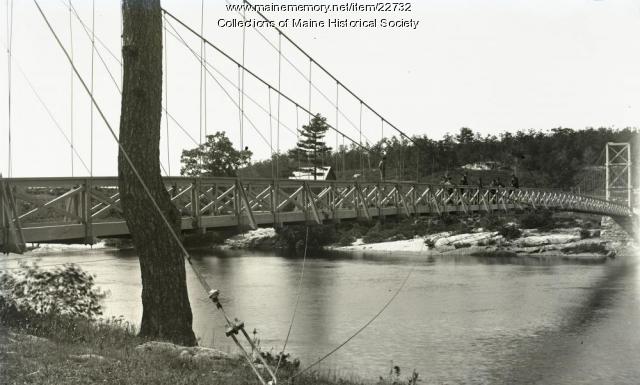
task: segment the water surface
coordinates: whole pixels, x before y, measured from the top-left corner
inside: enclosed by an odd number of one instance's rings
[[[415,368],[425,383],[442,384],[636,384],[640,382],[640,281],[635,255],[602,264],[555,263],[526,259],[483,259],[447,256],[432,258],[416,255],[380,254],[327,254],[307,259],[299,308],[287,349],[305,365],[335,347],[371,318],[390,297],[410,270],[414,269],[404,290],[381,316],[360,335],[322,364],[322,369],[374,379],[387,373],[392,362],[403,369],[403,377]],[[285,338],[295,303],[302,260],[269,253],[211,251],[195,253],[194,263],[212,286],[221,290],[224,305],[229,314],[245,321],[249,332],[255,328],[262,348],[279,350]],[[66,250],[42,254],[41,265],[74,261],[97,276],[97,283],[111,293],[105,301],[106,315],[120,315],[136,323],[141,318],[139,265],[134,252],[95,249],[79,251]],[[188,271],[189,290],[194,316],[194,329],[203,344],[230,351],[235,350],[224,334],[223,320],[198,285],[193,274]],[[6,264],[10,267],[17,263],[9,258]]]

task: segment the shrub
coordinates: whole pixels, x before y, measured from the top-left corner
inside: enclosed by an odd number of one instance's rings
[[[30,266],[22,264],[20,269],[15,272],[0,272],[0,303],[4,310],[38,314],[60,315],[90,319],[102,314],[100,299],[104,298],[105,294],[95,287],[94,277],[75,264],[68,264],[49,270],[42,269],[34,263]]]
[[[505,217],[498,215],[492,214],[488,214],[478,219],[478,226],[491,231],[498,231],[504,226],[507,221]]]
[[[425,243],[426,246],[431,249],[431,248],[435,248],[435,242],[434,240],[430,238],[426,238],[424,243]]]
[[[588,229],[583,228],[581,229],[580,230],[580,238],[583,239],[587,239],[591,237],[591,231]]]
[[[518,238],[522,235],[522,231],[519,229],[514,225],[504,225],[499,231],[500,235],[502,235],[505,239],[509,239],[509,240]]]
[[[569,254],[591,253],[602,254],[607,254],[609,250],[608,250],[604,244],[600,243],[584,243],[573,246],[566,247],[561,249],[562,252]]]
[[[520,225],[524,228],[531,229],[535,228],[540,229],[551,229],[555,227],[555,222],[551,212],[547,210],[540,211],[530,212],[523,215],[520,219]]]
[[[356,237],[352,235],[349,233],[348,233],[340,236],[337,243],[341,246],[349,246],[354,242],[356,241]]]
[[[276,248],[280,248],[289,252],[296,252],[298,255],[304,253],[307,230],[306,225],[289,225],[276,229],[277,237],[275,244]],[[308,228],[309,229],[307,245],[307,251],[317,251],[322,249],[322,247],[336,242],[337,237],[334,225],[310,225]]]
[[[472,247],[470,243],[460,242],[458,243],[454,243],[454,245],[455,249],[466,248]]]

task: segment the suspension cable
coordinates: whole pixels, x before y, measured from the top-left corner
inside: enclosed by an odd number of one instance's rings
[[[71,144],[70,142],[71,166],[71,176],[74,176],[74,155],[73,151],[74,145],[74,92],[74,73],[72,69],[70,72],[70,136]],[[72,0],[68,0],[69,4],[69,26],[70,48],[70,55],[72,62],[74,57],[73,32],[73,14],[71,10],[72,4]]]
[[[276,26],[275,23],[270,23],[276,31],[277,31],[305,56],[315,63],[317,67],[321,69],[326,74],[335,81],[339,81],[336,77],[321,65],[303,49]],[[366,103],[357,95],[342,83],[343,88],[355,98],[362,102],[366,108],[382,119],[386,121],[388,125],[398,132],[402,136],[406,137],[410,141],[415,144],[417,143],[410,137],[386,119],[378,112]],[[247,0],[242,1],[247,4],[251,10],[255,11],[263,20],[270,22],[270,20]]]
[[[337,127],[339,127],[339,88],[340,86],[338,82],[336,82],[336,115],[335,120],[336,118],[335,125]],[[336,131],[336,147],[334,152],[335,154],[335,163],[336,173],[337,173],[339,166],[339,135]]]
[[[94,92],[94,67],[95,45],[95,0],[92,0],[92,18],[91,53],[91,75],[90,88],[92,95]],[[93,164],[94,156],[93,158],[94,136],[94,110],[93,103],[90,103],[90,176],[93,177]]]
[[[272,111],[271,92],[271,88],[268,88],[268,98],[269,114],[268,118],[269,122],[269,143],[270,151],[271,169],[271,173],[272,179],[275,179],[275,166],[274,162],[273,139],[273,128]]]
[[[242,65],[241,63],[234,59],[221,49],[199,34],[185,23],[179,19],[170,12],[163,8],[162,11],[171,18],[180,24],[184,28],[199,38],[204,40],[206,44],[213,48],[234,64],[242,66],[245,72],[266,86],[274,89],[273,86],[261,77],[257,75],[252,71]],[[302,106],[290,97],[284,93],[280,92],[282,97],[291,103],[298,106],[306,113],[310,115],[313,115],[311,111]],[[362,148],[363,150],[368,151],[368,149],[360,144],[349,136],[340,131],[341,134],[344,134],[346,138],[356,145]],[[337,132],[336,128],[329,124],[326,125],[331,129]]]
[[[8,123],[8,176],[12,178],[12,113],[12,52],[13,30],[13,0],[7,0],[6,6],[7,30],[7,57],[8,93],[8,117],[7,115]]]
[[[278,179],[280,174],[279,169],[280,142],[280,118],[281,96],[280,92],[281,90],[281,61],[282,57],[281,48],[281,37],[279,37],[278,63],[278,78],[277,85],[278,89],[277,102],[277,112],[276,117],[277,121],[276,146],[276,157],[275,161],[276,165],[276,178]]]
[[[309,226],[306,227],[305,244],[302,266],[300,272],[298,280],[296,301],[294,307],[291,318],[290,323],[284,343],[278,359],[278,361],[274,373],[276,376],[278,371],[285,353],[286,347],[293,327],[302,292],[302,286],[304,275],[307,255],[307,251],[309,234]]]
[[[199,105],[199,142],[201,146],[203,142],[203,88],[204,66],[203,61],[204,55],[203,53],[204,49],[204,44],[201,40],[200,47],[200,72]],[[204,0],[201,0],[201,19],[200,34],[204,36],[203,32],[204,24]]]
[[[38,10],[51,33],[67,59],[75,76],[76,76],[92,101],[96,110],[105,124],[122,153],[123,157],[131,169],[136,178],[140,183],[142,188],[165,225],[182,253],[185,259],[192,268],[194,273],[208,294],[211,288],[200,273],[195,268],[192,263],[190,256],[171,224],[155,200],[151,192],[132,161],[124,147],[120,142],[117,135],[91,92],[90,89],[80,74],[71,56],[62,43],[49,21],[37,0],[33,0]]]
[[[165,27],[163,30],[164,45],[163,43],[164,61],[164,77],[165,99],[165,105],[168,111],[169,103],[169,99],[168,66],[168,47],[167,32]],[[170,145],[170,138],[169,119],[165,114],[166,138],[167,162],[168,171],[167,175],[171,175],[171,168]],[[166,21],[166,17],[163,13],[163,21],[167,22]]]
[[[242,92],[243,92],[241,86],[242,81],[242,77],[241,72],[242,70],[240,66],[238,66],[238,77],[237,81],[238,99],[238,115],[240,139],[240,151],[244,150],[242,138],[243,113]],[[166,27],[165,30],[166,32]]]
[[[241,101],[240,102],[241,106],[241,110],[244,111],[245,79],[244,72],[245,64],[246,42],[246,10],[243,10],[243,22],[242,39],[242,54],[241,58],[242,62],[242,66],[240,67],[241,73],[241,90],[239,89],[241,97]],[[244,120],[241,116],[240,131],[240,146],[242,152],[244,149]]]
[[[195,146],[199,145],[198,141],[189,133],[186,129],[168,110],[164,104],[162,107],[163,112],[166,113],[169,118],[189,139]],[[119,84],[119,83],[115,78],[99,49],[96,46],[96,54],[106,71],[119,94],[123,93]],[[73,12],[76,18],[89,38],[91,37],[92,32],[86,25],[73,5],[72,3],[70,8]],[[122,71],[122,63],[102,41],[96,34],[95,40],[101,44],[105,50],[107,50],[115,59],[118,63]],[[65,2],[64,0],[60,0],[65,7],[69,7],[69,3]]]
[[[309,114],[308,116],[309,120],[309,124],[310,124],[312,117],[315,116],[312,112],[312,84],[313,86],[312,80],[312,76],[313,62],[310,58],[309,63],[309,70],[308,81],[309,85],[308,100],[308,108]]]
[[[12,56],[13,63],[20,73],[33,93],[36,98],[47,114],[57,129],[64,138],[67,144],[71,144],[71,141],[67,134],[59,123],[54,116],[52,112],[44,101],[41,96],[20,65],[15,56]],[[74,146],[73,149],[74,152],[87,172],[89,173],[90,169],[85,162]]]
[[[290,59],[285,55],[283,55],[283,59],[306,81],[309,82],[309,77]],[[335,105],[329,96],[325,93],[314,83],[312,83],[312,88],[326,100],[330,105],[335,107]],[[277,51],[277,46],[266,37],[262,31],[256,27],[252,26],[253,30],[261,36],[263,40],[275,50]],[[342,117],[357,131],[357,126],[340,108],[339,112]],[[370,140],[364,134],[363,135],[366,140]],[[227,4],[232,4],[227,0],[226,0]],[[236,12],[241,15],[240,11]]]
[[[82,19],[73,5],[69,6],[69,3],[64,0],[59,0],[62,5],[67,8],[70,8],[74,14],[76,19],[81,25],[85,31],[88,31],[89,29]],[[94,40],[99,43],[116,62],[121,66],[122,62],[114,52],[96,35]]]
[[[239,103],[235,101],[233,97],[214,75],[207,69],[207,73],[208,73],[233,104],[237,108],[239,108]],[[267,145],[269,145],[269,142],[249,117],[247,116],[245,111],[243,111],[243,116],[251,126]],[[188,46],[184,40],[169,21],[170,20],[166,20],[168,25],[171,27],[188,50],[197,58],[197,53],[192,49]]]
[[[381,315],[395,299],[400,293],[408,281],[416,266],[414,264],[402,281],[400,285],[389,299],[376,314],[350,336],[340,344],[320,358],[315,361],[302,370],[290,377],[291,380],[301,375],[309,370],[319,364],[334,353],[340,349],[353,339],[363,331]]]
[[[364,102],[360,101],[359,120],[359,135],[360,133],[359,140],[360,146],[362,146],[362,129],[363,109],[363,103]],[[360,151],[359,150],[360,160],[360,164],[362,172],[362,177],[366,179],[366,176],[364,170],[364,164],[362,156],[363,156],[362,152]]]
[[[301,142],[300,141],[300,135],[299,116],[299,108],[296,104],[295,109],[296,107],[296,135],[297,143]],[[300,155],[300,151],[299,148],[296,152],[297,159],[298,165],[298,170],[300,170],[301,166]]]
[[[205,65],[213,71],[217,73],[219,77],[226,81],[233,88],[238,91],[238,105],[240,106],[239,111],[239,120],[242,120],[242,114],[240,110],[245,110],[240,100],[245,97],[263,112],[268,115],[269,113],[268,109],[259,102],[243,91],[240,85],[242,83],[241,74],[242,69],[240,65],[238,65],[238,79],[235,81],[232,80],[217,68],[205,60]],[[186,48],[197,58],[197,53],[186,44],[186,42],[176,30],[172,31],[165,28],[166,31]],[[281,126],[288,130],[292,135],[297,133],[288,125],[281,122]],[[171,23],[167,21],[167,24],[173,29]]]

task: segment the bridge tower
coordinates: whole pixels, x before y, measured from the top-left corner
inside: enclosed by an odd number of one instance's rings
[[[628,207],[632,207],[631,153],[629,143],[620,143],[608,142],[606,146],[606,200],[626,203]]]

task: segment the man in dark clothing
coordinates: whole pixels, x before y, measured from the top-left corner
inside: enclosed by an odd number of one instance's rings
[[[379,168],[381,181],[384,181],[386,176],[386,156],[383,156],[381,161],[380,161],[378,166]]]
[[[511,180],[511,185],[514,189],[518,189],[519,187],[519,181],[516,175],[514,174],[513,173]]]
[[[467,173],[465,172],[462,176],[460,180],[460,184],[461,186],[465,186],[468,184]],[[460,194],[463,195],[464,193],[464,188],[460,188]]]

